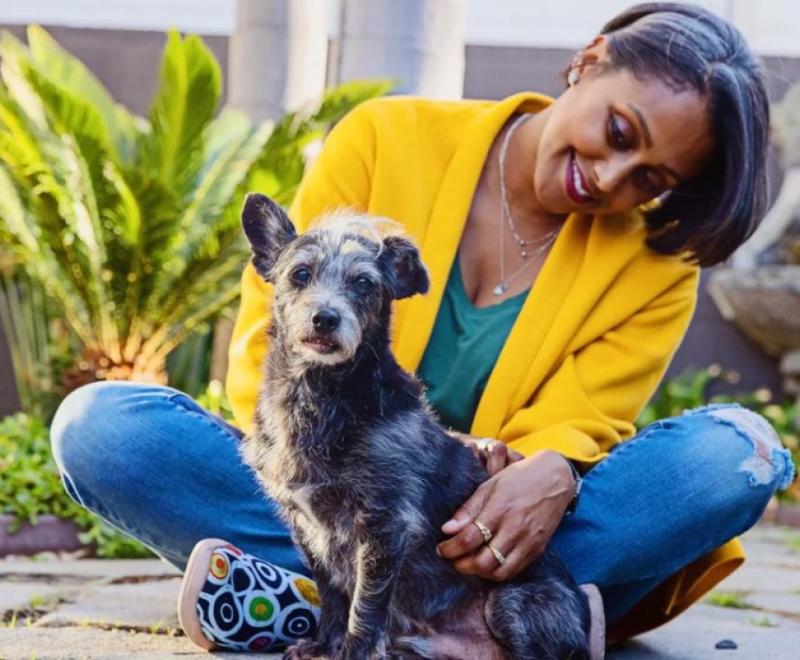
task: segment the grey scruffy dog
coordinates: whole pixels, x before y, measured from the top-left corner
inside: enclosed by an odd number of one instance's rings
[[[266,196],[250,194],[245,201],[241,220],[253,252],[252,261],[260,277],[274,285],[274,302],[265,379],[254,419],[254,429],[244,444],[243,453],[286,518],[313,571],[322,602],[321,622],[314,638],[289,648],[285,658],[452,658],[440,640],[448,635],[464,639],[469,632],[464,623],[480,604],[470,626],[490,631],[496,656],[529,659],[588,658],[589,607],[585,596],[553,553],[547,553],[513,580],[499,583],[457,573],[450,562],[435,555],[441,526],[487,477],[485,469],[469,448],[447,434],[436,422],[423,400],[420,383],[397,364],[389,348],[391,301],[427,291],[429,280],[416,248],[405,237],[382,237],[348,227],[343,216],[334,228],[323,226],[298,236],[288,216]]]

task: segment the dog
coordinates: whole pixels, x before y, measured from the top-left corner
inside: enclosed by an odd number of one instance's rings
[[[369,218],[344,214],[299,236],[283,209],[264,195],[249,194],[244,204],[241,223],[252,250],[252,263],[259,276],[275,287],[269,349],[252,432],[244,440],[242,454],[280,509],[308,561],[321,594],[321,618],[315,637],[291,647],[284,657],[295,659],[440,658],[457,657],[441,639],[466,636],[479,627],[492,635],[496,656],[520,659],[588,658],[590,613],[586,597],[554,554],[547,552],[513,580],[500,583],[458,573],[450,561],[436,556],[435,545],[443,539],[439,528],[488,476],[484,465],[467,446],[449,435],[437,422],[425,402],[420,382],[398,365],[390,349],[391,301],[427,292],[430,280],[416,248],[405,236],[378,234]]]

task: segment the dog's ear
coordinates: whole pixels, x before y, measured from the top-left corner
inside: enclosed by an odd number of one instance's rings
[[[253,254],[252,261],[255,268],[261,277],[267,281],[272,281],[271,271],[281,252],[297,235],[294,226],[282,208],[267,196],[256,193],[251,193],[246,196],[241,215],[241,219],[244,232],[250,244]]]
[[[379,263],[382,269],[393,298],[400,299],[419,293],[423,294],[427,292],[430,284],[428,273],[421,260],[419,252],[415,245],[405,238],[398,236],[389,236],[383,239],[383,248],[378,258]]]

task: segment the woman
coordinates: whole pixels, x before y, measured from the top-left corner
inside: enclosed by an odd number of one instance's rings
[[[702,9],[668,2],[633,7],[610,22],[589,46],[577,53],[568,71],[568,89],[555,101],[528,92],[497,102],[443,102],[396,98],[366,102],[335,127],[300,189],[290,214],[302,228],[327,209],[346,206],[400,220],[420,246],[431,275],[432,292],[396,306],[393,345],[401,365],[418,372],[442,421],[478,442],[492,475],[445,525],[438,552],[463,572],[505,581],[533,561],[548,543],[557,550],[578,582],[599,586],[612,636],[639,634],[677,615],[743,562],[743,552],[735,537],[755,523],[773,492],[791,481],[792,465],[771,428],[757,415],[733,406],[705,408],[649,427],[635,436],[633,421],[654,391],[687,327],[695,304],[699,267],[721,262],[752,233],[764,211],[768,108],[760,67],[735,28]],[[316,600],[309,584],[254,558],[303,574],[309,573],[270,503],[259,500],[257,486],[236,455],[240,433],[173,389],[125,383],[103,383],[85,387],[66,398],[53,423],[54,450],[69,494],[183,569],[197,539],[220,536],[242,549],[222,548],[217,540],[199,543],[185,581],[182,617],[195,641],[233,648],[263,648],[275,637],[308,634],[308,620],[289,617]],[[249,265],[243,275],[243,299],[230,351],[228,391],[239,427],[248,430],[266,353],[269,293]],[[275,584],[289,578],[300,606],[275,598]],[[576,504],[577,472],[585,474]]]

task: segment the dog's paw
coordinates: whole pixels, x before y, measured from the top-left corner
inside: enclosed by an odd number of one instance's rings
[[[286,649],[282,660],[328,660],[332,654],[332,650],[322,643],[311,640],[304,640]]]

